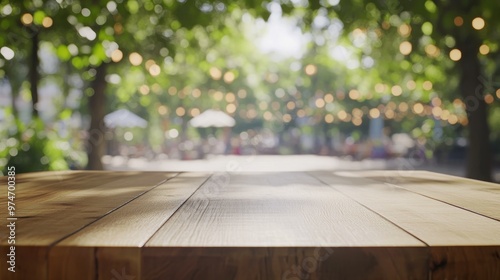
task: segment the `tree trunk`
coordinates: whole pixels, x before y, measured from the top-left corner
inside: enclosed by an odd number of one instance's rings
[[[29,73],[30,79],[30,85],[32,101],[33,106],[32,110],[32,114],[33,118],[38,117],[38,110],[37,106],[38,102],[38,89],[39,75],[38,71],[39,63],[38,51],[39,49],[39,37],[38,33],[34,33],[32,40],[32,44],[31,57]]]
[[[490,143],[489,141],[490,131],[488,123],[487,104],[485,103],[483,94],[485,86],[483,83],[484,79],[481,72],[481,66],[477,54],[480,43],[473,36],[469,36],[458,45],[462,53],[462,58],[459,64],[461,71],[460,91],[466,106],[468,116],[469,142],[467,154],[466,171],[466,176],[470,178],[486,181],[492,181],[492,160]]]
[[[106,63],[103,62],[101,65],[96,68],[95,80],[90,84],[94,92],[89,101],[89,110],[91,117],[91,123],[88,132],[88,162],[87,169],[92,170],[103,170],[103,165],[101,159],[104,154],[105,148],[105,136],[106,128],[104,122],[106,98],[105,93],[107,84],[105,80],[106,70]]]

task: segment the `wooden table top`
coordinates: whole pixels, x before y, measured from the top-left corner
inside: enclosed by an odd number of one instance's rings
[[[421,171],[335,171],[256,173],[201,173],[69,171],[16,174],[15,205],[15,272],[9,272],[8,254],[12,249],[8,242],[11,231],[3,225],[0,231],[0,279],[39,279],[43,280],[72,279],[113,279],[117,280],[162,279],[500,279],[500,185]],[[7,213],[7,177],[2,177],[0,217],[8,225],[12,220]]]

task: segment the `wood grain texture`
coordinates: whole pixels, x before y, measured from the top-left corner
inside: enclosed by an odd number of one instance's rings
[[[145,246],[234,246],[238,247],[247,246],[327,246],[331,247],[342,246],[425,246],[421,242],[371,211],[363,207],[344,195],[305,173],[279,173],[233,174],[224,173],[212,176],[169,220],[148,242]]]
[[[223,279],[276,279],[280,280],[323,279],[500,279],[500,234],[498,185],[423,172],[360,172],[222,173],[212,175],[203,173],[132,172],[80,172],[20,174],[18,182],[18,220],[16,224],[16,274],[8,272],[6,262],[0,262],[0,279],[80,280]],[[8,249],[5,232],[0,230],[0,254],[6,256]],[[3,196],[0,207],[7,206]],[[6,219],[5,213],[1,213],[0,218]]]
[[[366,279],[388,278],[395,279],[425,279],[428,262],[425,245],[413,237],[356,202],[305,173],[279,173],[233,174],[224,173],[215,175],[194,194],[148,242],[143,250],[142,269],[142,279],[164,279],[168,277],[175,279],[299,279],[303,273],[311,274],[310,279],[332,279],[332,277]],[[315,254],[315,250],[331,250],[337,252],[318,262],[323,253]],[[395,246],[385,249],[381,248],[385,246]]]
[[[431,279],[500,279],[500,246],[458,246],[452,247],[444,246],[430,247],[431,254],[430,273]]]
[[[139,277],[141,256],[140,249],[146,242],[195,191],[204,182],[209,178],[210,174],[204,173],[183,173],[169,180],[144,194],[65,239],[52,248],[50,258],[50,263],[57,263],[65,261],[76,263],[96,263],[96,267],[91,268],[90,275],[97,275],[98,279],[111,279],[123,274]],[[85,256],[89,259],[83,260],[77,255],[63,253],[69,248],[77,247],[95,248],[95,254]],[[73,273],[59,266],[55,266],[50,269],[55,270],[54,274],[62,275],[62,279],[73,279],[73,275],[68,273]]]
[[[16,249],[18,254],[16,265],[22,272],[7,276],[13,279],[30,279],[24,275],[36,275],[38,279],[63,279],[65,274],[72,271],[69,265],[85,267],[83,260],[89,255],[87,248],[81,247],[67,247],[54,252],[50,251],[50,246],[72,234],[143,193],[175,175],[177,173],[155,172],[111,172],[91,172],[89,180],[78,180],[72,181],[72,178],[80,178],[86,172],[75,172],[73,177],[70,173],[64,173],[63,180],[55,179],[48,174],[42,174],[40,185],[35,184],[27,185],[21,181],[16,183],[16,215],[18,219],[16,223]],[[32,189],[31,199],[27,200],[18,199],[22,195],[17,190]],[[49,254],[58,256],[58,261],[69,264],[64,266],[48,262]],[[49,274],[48,265],[64,269],[62,274]],[[7,235],[1,235],[0,245],[3,251],[7,250]],[[38,174],[24,174],[19,177],[39,178]],[[91,279],[86,277],[84,272],[81,279]],[[64,256],[71,256],[75,262],[70,262],[71,259]],[[6,272],[6,267],[2,267],[2,274]],[[44,186],[42,182],[47,182],[48,186]],[[64,279],[79,279],[70,277]],[[45,192],[52,192],[46,196]]]
[[[177,176],[167,181],[124,205],[115,211],[112,212],[58,243],[57,246],[93,246],[98,247],[125,246],[142,247],[148,240],[211,175],[207,173],[182,173]]]
[[[48,280],[63,280],[67,279],[90,280],[96,279],[96,275],[95,248],[90,247],[62,246],[50,248],[48,264],[49,262],[48,271]]]
[[[500,185],[496,184],[436,173],[425,171],[392,172],[384,171],[364,171],[357,173],[360,177],[373,179],[382,182],[391,183],[407,190],[427,196],[468,210],[500,221]]]
[[[37,280],[48,280],[47,276],[48,272],[48,264],[47,262],[48,248],[44,246],[16,246],[15,253],[16,251],[16,264],[15,273],[8,271],[9,264],[6,262],[7,256],[6,256],[9,252],[9,246],[4,245],[0,245],[0,279],[4,280],[31,279],[35,279],[33,276],[35,275]]]
[[[50,190],[54,193],[48,198],[36,195],[29,200],[16,203],[16,216],[18,217],[16,233],[17,237],[16,245],[49,245],[75,232],[146,191],[175,175],[175,173],[155,172],[148,173],[126,172],[116,175],[112,173],[107,176],[107,172],[102,172],[98,177],[87,181],[72,182],[70,176],[66,184],[72,187]],[[33,192],[46,192],[48,189],[40,190],[33,188]],[[19,183],[16,189],[24,189],[23,183]],[[0,244],[6,244],[6,238],[1,238]]]
[[[355,172],[314,172],[314,176],[326,182],[335,189],[349,196],[357,201],[418,238],[427,244],[433,246],[484,246],[500,244],[500,223],[494,220],[436,200],[426,197],[396,186],[361,177]]]
[[[96,262],[98,267],[96,280],[107,280],[111,279],[120,280],[130,280],[141,279],[141,274],[142,266],[141,262],[142,250],[140,247],[98,247],[96,253]]]
[[[217,248],[211,247],[147,247],[143,248],[142,275],[142,280],[171,279],[217,280],[222,279],[248,280],[263,279],[289,280],[308,279],[314,280],[325,279],[427,279],[428,273],[428,258],[427,249],[423,247],[341,247],[337,248],[305,247],[221,247]]]

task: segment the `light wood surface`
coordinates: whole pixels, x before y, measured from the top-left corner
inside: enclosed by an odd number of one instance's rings
[[[88,271],[92,275],[101,275],[106,279],[110,279],[113,270],[120,274],[123,266],[129,274],[140,275],[140,249],[185,201],[209,178],[209,174],[197,173],[185,173],[177,176],[151,190],[115,211],[105,216],[58,243],[50,252],[50,262],[55,264],[51,271],[55,271],[54,275],[50,275],[49,279],[72,279],[78,275],[71,274],[78,270],[68,269],[57,264],[65,261],[71,263],[86,263],[89,267]],[[82,247],[95,247],[95,254],[91,254],[82,260],[79,254],[75,254],[67,248]],[[98,272],[93,264],[97,262]]]
[[[16,273],[8,272],[5,260],[0,263],[0,279],[89,279],[129,279],[435,279],[500,279],[500,185],[427,172],[407,171],[367,171],[345,172],[328,171],[261,173],[214,173],[122,172],[71,171],[67,172],[42,172],[16,175]],[[8,254],[7,230],[0,232],[0,255]],[[0,206],[6,210],[6,198],[1,195]],[[5,221],[7,217],[4,209],[0,216]]]
[[[83,180],[88,172],[66,173],[56,172],[53,177],[49,175],[53,172],[16,175],[16,218],[16,253],[20,256],[28,256],[29,260],[21,261],[16,273],[9,273],[5,263],[1,262],[0,273],[1,279],[28,279],[29,275],[40,275],[38,279],[46,279],[48,274],[39,272],[47,270],[49,250],[53,245],[79,231],[88,225],[132,200],[148,190],[176,175],[176,173],[156,172],[125,172],[121,173],[109,172],[89,172],[89,181]],[[7,235],[2,235],[0,241],[1,246],[0,251],[4,257],[7,253]],[[30,200],[20,199],[30,189]],[[6,212],[2,211],[2,220],[6,220]],[[36,248],[36,254],[31,254],[33,246]],[[6,204],[2,204],[2,209],[6,209]],[[41,182],[36,184],[39,175]],[[81,248],[69,248],[74,251]],[[45,181],[48,185],[43,185]]]
[[[398,187],[456,206],[500,221],[500,213],[499,209],[500,201],[500,190],[497,185],[489,183],[458,177],[424,171],[418,171],[402,172],[400,175],[398,171],[389,172],[385,171],[365,171],[356,173],[360,177],[369,178]]]
[[[397,246],[425,246],[421,242],[402,231],[397,227],[344,195],[305,173],[251,173],[228,176],[228,181],[209,180],[150,240],[145,246],[291,246]]]
[[[450,205],[428,197],[403,189],[392,184],[386,184],[363,177],[353,172],[316,172],[314,175],[335,189],[343,193],[390,221],[428,245],[435,246],[486,246],[500,244],[500,223],[490,218],[484,217],[458,207],[450,207]]]

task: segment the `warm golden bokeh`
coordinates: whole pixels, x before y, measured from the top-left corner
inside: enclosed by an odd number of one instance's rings
[[[477,30],[481,30],[482,29],[485,27],[485,23],[484,19],[480,17],[477,17],[473,19],[472,24],[473,28]]]

